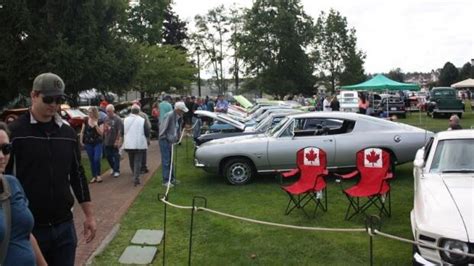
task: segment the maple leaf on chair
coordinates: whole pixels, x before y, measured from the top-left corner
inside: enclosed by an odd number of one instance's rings
[[[317,156],[317,152],[316,154],[312,148],[309,152],[310,153],[306,153],[305,156],[308,161],[314,161],[316,160],[318,155]]]
[[[378,154],[373,150],[366,156],[366,158],[368,161],[368,162],[373,164],[377,163],[380,158],[380,155]]]

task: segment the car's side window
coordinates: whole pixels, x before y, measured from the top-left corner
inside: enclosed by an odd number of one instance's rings
[[[287,128],[284,130],[280,136],[281,137],[292,137],[294,135],[295,129],[295,121],[293,121],[293,122],[289,124]]]

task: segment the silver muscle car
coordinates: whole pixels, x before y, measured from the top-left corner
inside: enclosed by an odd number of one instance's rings
[[[392,155],[393,164],[401,164],[413,160],[418,149],[434,134],[419,128],[378,118],[353,113],[335,112],[314,112],[288,116],[284,119],[271,130],[263,134],[240,136],[214,140],[204,143],[195,150],[195,166],[205,169],[206,171],[223,174],[229,183],[237,185],[248,183],[257,173],[269,173],[293,169],[296,165],[296,150],[309,146],[316,146],[326,151],[327,155],[328,168],[333,171],[355,167],[356,152],[367,147],[378,147],[388,150]]]

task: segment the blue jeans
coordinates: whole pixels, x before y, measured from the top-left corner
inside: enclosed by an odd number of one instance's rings
[[[101,168],[102,148],[102,143],[99,143],[95,144],[85,144],[85,149],[87,153],[90,163],[92,177],[95,177],[100,176],[101,172]]]
[[[33,234],[37,240],[41,250],[49,266],[53,266],[57,265],[74,266],[75,254],[77,243],[77,238],[73,220],[48,227],[35,227],[33,230]]]
[[[171,159],[171,154],[172,144],[165,139],[160,139],[159,142],[160,150],[161,154],[162,168],[163,183],[167,183],[169,181],[170,175]],[[172,183],[175,179],[174,174],[174,168],[171,177],[171,179]]]
[[[120,173],[120,157],[118,148],[113,146],[105,146],[105,151],[108,162],[114,173],[116,173],[114,172]]]

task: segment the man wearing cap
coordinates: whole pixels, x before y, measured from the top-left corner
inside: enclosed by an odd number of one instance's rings
[[[76,232],[73,221],[72,207],[74,203],[74,198],[71,192],[71,188],[85,215],[84,228],[84,236],[88,243],[94,238],[96,230],[96,224],[90,200],[89,190],[81,163],[79,147],[76,132],[71,127],[64,123],[58,113],[61,104],[64,100],[64,83],[60,77],[52,73],[44,73],[35,78],[30,96],[32,104],[29,111],[10,124],[13,150],[6,172],[15,174],[21,183],[29,201],[29,207],[34,217],[35,222],[33,232],[44,256],[49,265],[74,265],[75,253],[77,242]]]
[[[179,119],[185,113],[189,111],[188,109],[182,101],[180,101],[175,103],[175,107],[173,112],[166,114],[163,120],[160,125],[159,132],[159,143],[161,155],[162,165],[163,184],[164,186],[168,185],[168,182],[171,182],[170,187],[177,183],[175,177],[172,172],[170,177],[171,159],[171,153],[172,145],[178,141]]]

